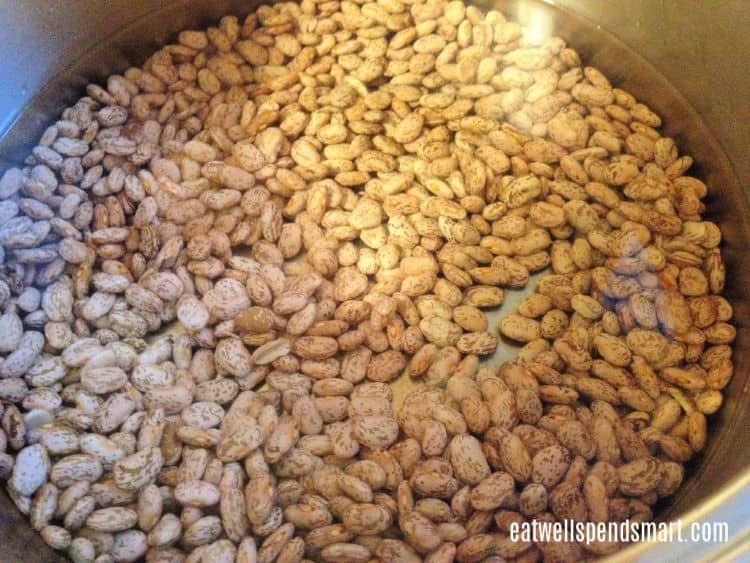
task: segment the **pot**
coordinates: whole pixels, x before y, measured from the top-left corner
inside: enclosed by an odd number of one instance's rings
[[[726,296],[733,303],[738,331],[735,353],[735,375],[726,391],[726,402],[718,414],[711,417],[709,441],[705,451],[688,465],[686,482],[657,515],[662,520],[681,519],[684,526],[694,521],[728,521],[730,542],[723,544],[695,543],[637,544],[611,558],[618,561],[697,561],[748,557],[750,543],[750,448],[744,447],[750,431],[750,402],[747,397],[750,350],[750,227],[747,223],[750,161],[745,154],[750,135],[750,79],[746,64],[750,57],[750,4],[736,0],[723,2],[683,1],[604,2],[595,0],[556,0],[544,4],[533,0],[476,0],[482,9],[498,8],[540,34],[553,31],[581,53],[583,60],[603,70],[613,82],[642,99],[665,119],[665,134],[675,138],[682,152],[695,156],[696,164],[691,172],[708,184],[707,217],[720,225],[724,235],[723,252],[728,270]],[[0,170],[21,163],[47,125],[57,119],[62,109],[80,97],[86,85],[143,62],[148,55],[185,28],[203,28],[229,13],[245,16],[257,3],[244,0],[76,0],[50,3],[44,0],[0,3],[0,44],[5,47],[0,55]],[[5,495],[0,495],[0,558],[7,563],[63,561],[61,555],[48,549]]]

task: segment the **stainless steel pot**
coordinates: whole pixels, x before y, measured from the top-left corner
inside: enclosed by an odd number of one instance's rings
[[[481,8],[497,7],[542,33],[553,31],[579,50],[584,60],[604,70],[613,81],[648,103],[665,118],[666,133],[676,138],[681,149],[697,158],[694,173],[709,184],[708,215],[722,226],[728,274],[727,295],[735,307],[735,319],[739,328],[735,355],[736,373],[727,391],[724,408],[711,419],[711,434],[706,451],[689,465],[687,482],[658,516],[663,519],[729,522],[730,542],[724,545],[686,544],[635,545],[612,559],[623,561],[708,561],[748,559],[750,535],[750,449],[744,446],[750,431],[750,403],[747,398],[750,357],[750,227],[747,223],[750,162],[745,155],[750,134],[750,79],[747,63],[750,59],[750,3],[736,0],[706,2],[702,0],[621,2],[594,0],[554,0],[545,4],[532,0],[476,0]],[[227,13],[246,15],[257,3],[243,0],[74,0],[52,3],[42,0],[0,3],[0,171],[23,160],[44,128],[83,92],[83,86],[143,61],[150,52],[175,36],[181,28],[205,27]],[[0,495],[0,559],[8,563],[61,561],[61,557],[43,544],[5,495]]]

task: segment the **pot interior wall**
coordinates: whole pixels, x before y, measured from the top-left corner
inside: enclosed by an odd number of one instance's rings
[[[750,268],[747,196],[741,185],[750,185],[750,166],[744,158],[745,140],[750,138],[750,120],[735,118],[750,92],[743,62],[750,58],[750,39],[739,34],[750,25],[750,6],[732,1],[720,6],[695,0],[677,3],[645,2],[641,4],[601,2],[593,0],[557,0],[564,10],[534,1],[500,0],[493,2],[481,0],[475,3],[485,9],[497,7],[540,32],[552,31],[578,50],[585,61],[600,68],[616,85],[629,90],[663,116],[666,134],[675,137],[682,152],[694,155],[697,164],[691,172],[708,183],[707,217],[719,223],[724,234],[723,250],[727,266],[727,297],[733,302],[738,331],[735,356],[736,371],[719,414],[711,417],[709,443],[703,454],[690,464],[686,483],[659,515],[671,519],[713,494],[748,465],[750,450],[743,445],[750,429],[750,407],[746,398],[750,357],[750,334],[747,327]],[[225,14],[245,15],[257,4],[236,0],[109,0],[82,0],[49,4],[43,0],[0,4],[0,21],[9,22],[0,32],[4,52],[0,80],[5,86],[0,96],[0,171],[23,160],[47,124],[57,119],[61,110],[82,95],[85,85],[140,63],[159,46],[174,38],[179,29],[209,26]],[[4,494],[0,496],[0,535],[3,539],[2,559],[8,563],[61,561],[60,555],[49,550],[29,527],[27,522]],[[657,69],[604,29],[612,30],[630,44],[634,45],[691,98],[692,107]],[[713,28],[702,24],[700,13],[724,35],[704,50],[702,42],[710,40]],[[632,24],[629,12],[640,9],[643,17]],[[572,13],[587,14],[593,22]]]

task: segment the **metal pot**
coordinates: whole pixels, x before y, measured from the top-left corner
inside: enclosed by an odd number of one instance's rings
[[[545,4],[532,0],[476,0],[480,8],[496,7],[541,33],[553,31],[578,50],[585,61],[602,69],[617,85],[629,90],[664,116],[667,134],[676,138],[682,151],[694,156],[697,164],[692,172],[709,184],[708,216],[719,223],[724,234],[723,250],[728,270],[727,296],[734,304],[738,335],[735,354],[736,370],[721,411],[711,418],[709,443],[703,454],[689,464],[686,482],[659,514],[660,519],[681,519],[686,526],[690,521],[729,521],[730,543],[722,545],[688,543],[678,544],[636,544],[611,559],[622,561],[689,561],[746,558],[750,533],[750,448],[743,447],[750,428],[750,404],[746,399],[750,361],[749,300],[750,258],[750,228],[746,222],[750,184],[750,163],[745,153],[750,133],[750,84],[746,64],[750,57],[750,4],[736,0],[722,2],[645,0],[637,3],[594,0],[552,0]],[[0,45],[5,46],[0,55],[0,171],[23,160],[44,128],[83,93],[83,87],[145,60],[148,55],[185,28],[207,26],[227,13],[246,15],[257,3],[244,0],[80,0],[50,3],[44,0],[0,3]],[[45,562],[63,560],[43,543],[5,495],[0,495],[0,532],[3,562]]]

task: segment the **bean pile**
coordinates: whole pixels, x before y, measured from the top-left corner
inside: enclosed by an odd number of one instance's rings
[[[243,21],[229,15],[205,31],[185,31],[138,67],[87,88],[87,94],[48,128],[22,167],[7,170],[0,180],[0,353],[0,473],[14,502],[47,543],[77,562],[406,563],[575,561],[611,553],[621,545],[510,541],[509,528],[518,522],[649,520],[656,500],[673,494],[683,479],[683,464],[704,448],[707,416],[717,411],[732,373],[732,307],[721,295],[725,279],[718,227],[702,218],[707,185],[686,173],[693,161],[659,133],[661,117],[589,66],[559,37],[532,42],[518,24],[455,0],[304,1],[260,7]],[[549,269],[517,309],[490,328],[484,311],[503,305],[504,289],[525,287],[531,274]],[[501,337],[522,344],[516,360],[495,369],[480,361],[504,345]],[[416,383],[396,408],[391,383],[404,375]]]

